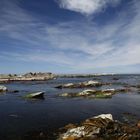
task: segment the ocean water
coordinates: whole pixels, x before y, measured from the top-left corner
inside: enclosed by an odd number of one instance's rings
[[[140,93],[134,88],[133,92],[125,93],[119,93],[115,95],[110,99],[98,99],[76,98],[62,98],[57,96],[58,94],[66,92],[78,92],[84,89],[59,89],[53,88],[60,84],[73,82],[74,83],[81,82],[91,80],[96,80],[98,81],[112,83],[112,85],[104,86],[92,89],[121,88],[126,85],[140,85],[140,75],[116,75],[114,76],[99,76],[88,78],[59,78],[54,80],[46,81],[41,81],[19,82],[15,82],[4,85],[10,90],[19,90],[18,93],[7,92],[7,93],[0,94],[0,140],[26,140],[24,139],[37,140],[35,139],[41,140],[38,138],[33,138],[33,136],[41,132],[47,134],[48,136],[60,128],[70,123],[78,123],[88,118],[93,116],[98,115],[105,113],[111,113],[115,119],[121,120],[124,113],[131,113],[135,115],[140,120]],[[34,92],[38,91],[45,91],[45,96],[44,100],[27,100],[22,97],[28,93]],[[120,80],[113,80],[114,77]],[[48,140],[53,139],[55,140],[55,138],[48,138]]]

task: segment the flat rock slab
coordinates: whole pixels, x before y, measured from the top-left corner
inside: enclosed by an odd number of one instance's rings
[[[34,92],[36,93],[32,93],[25,95],[25,98],[29,99],[36,98],[44,98],[44,92]]]

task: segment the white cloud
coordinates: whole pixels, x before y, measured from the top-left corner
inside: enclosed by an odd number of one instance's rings
[[[118,4],[120,0],[58,0],[59,3],[61,8],[67,9],[72,11],[79,12],[83,14],[89,15],[102,10],[102,9],[106,8],[107,5],[114,5]]]
[[[39,63],[44,63],[44,65],[50,63],[55,66],[56,65],[60,65],[64,67],[67,72],[67,67],[72,69],[77,72],[82,71],[94,70],[95,68],[99,70],[112,67],[117,67],[119,72],[120,66],[127,66],[131,65],[140,64],[140,33],[140,10],[139,8],[140,2],[135,0],[129,8],[128,6],[128,11],[122,11],[126,13],[125,14],[120,11],[120,15],[112,21],[105,25],[99,26],[91,21],[85,22],[78,21],[68,22],[51,25],[37,19],[31,15],[26,13],[26,11],[22,10],[20,7],[11,5],[8,9],[12,12],[5,12],[5,14],[0,15],[0,31],[0,35],[12,39],[13,43],[12,47],[13,51],[6,52],[0,51],[0,61],[4,60],[15,61],[24,61]],[[133,14],[133,16],[130,16],[129,11]],[[14,16],[14,12],[19,14]],[[130,11],[130,7],[133,7]],[[14,48],[17,47],[17,49]]]

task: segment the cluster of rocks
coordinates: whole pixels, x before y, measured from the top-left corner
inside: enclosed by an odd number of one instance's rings
[[[23,98],[28,99],[44,99],[44,93],[46,93],[41,91],[39,92],[29,93],[24,96],[23,97]],[[0,86],[0,93],[2,93],[8,91],[12,93],[16,93],[20,92],[18,90],[14,90],[12,91],[11,89],[11,91],[6,88],[8,87],[1,85]]]
[[[136,89],[140,90],[140,85],[127,85],[133,87],[134,88],[138,88]]]
[[[131,90],[127,88],[126,89],[124,88],[122,89],[111,89],[99,90],[95,90],[91,89],[83,90],[82,92],[72,93],[63,93],[58,95],[61,97],[72,97],[70,98],[76,97],[80,97],[95,98],[111,98],[113,94],[114,95],[116,93],[124,92],[128,92]]]
[[[80,88],[93,87],[99,87],[97,86],[107,85],[107,83],[103,83],[96,81],[95,81],[89,80],[91,81],[87,81],[78,83],[71,83],[59,85],[54,88]]]
[[[38,72],[40,73],[35,73],[29,72],[31,73],[27,73],[21,76],[23,77],[20,79],[31,80],[48,80],[56,78],[55,77],[55,75],[51,73],[44,73]]]
[[[79,125],[75,124],[70,124],[66,126],[63,128],[61,128],[59,132],[60,132],[58,137],[57,140],[107,140],[139,140],[140,138],[140,122],[139,122],[136,124],[129,124],[120,122],[116,120],[113,120],[113,118],[111,114],[101,114],[103,115],[96,116],[88,119],[83,122]]]
[[[0,93],[7,92],[7,91],[11,93],[18,93],[20,91],[18,90],[9,90],[6,86],[2,85],[0,85]]]
[[[28,78],[31,77],[44,77],[51,76],[53,74],[51,73],[45,73],[37,72],[39,73],[35,72],[36,73],[30,72],[31,73],[27,73],[21,76]]]

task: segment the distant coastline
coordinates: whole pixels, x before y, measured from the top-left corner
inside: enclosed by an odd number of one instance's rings
[[[60,78],[87,78],[101,76],[106,76],[121,75],[131,75],[129,74],[123,74],[107,73],[103,73],[99,74],[101,73],[89,74],[54,74],[50,72],[28,72],[30,73],[20,74],[0,74],[0,83],[5,83],[13,81],[43,81],[48,80],[55,79],[59,77]],[[133,75],[138,75],[136,74],[130,74]]]
[[[47,72],[49,73],[45,73],[37,72],[39,73],[34,72],[36,73],[28,72],[30,73],[22,74],[0,74],[0,83],[4,83],[14,81],[36,81],[43,80],[41,81],[46,80],[54,79],[56,76],[57,75]]]

